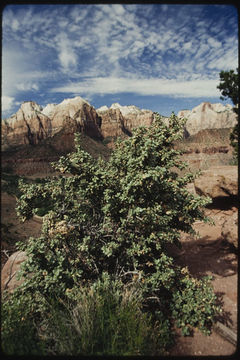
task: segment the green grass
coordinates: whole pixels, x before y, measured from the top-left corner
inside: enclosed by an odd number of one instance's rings
[[[170,335],[168,324],[154,321],[151,314],[143,311],[141,296],[137,289],[120,287],[113,282],[99,280],[93,285],[79,288],[72,297],[64,300],[56,299],[50,299],[41,319],[26,309],[30,306],[29,302],[25,303],[19,298],[9,306],[7,303],[3,304],[2,319],[2,346],[5,353],[9,355],[25,355],[29,354],[70,356],[83,355],[117,355],[121,356],[132,355],[161,355],[171,343],[172,339]]]

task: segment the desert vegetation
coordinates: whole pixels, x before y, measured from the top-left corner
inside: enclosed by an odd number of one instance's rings
[[[75,151],[61,158],[53,166],[60,175],[30,184],[20,180],[19,186],[20,195],[17,206],[18,215],[25,221],[35,214],[41,203],[49,204],[44,217],[41,235],[37,238],[30,237],[27,241],[17,243],[18,249],[26,252],[28,258],[22,265],[21,275],[25,280],[12,294],[4,293],[2,304],[2,344],[4,353],[22,355],[30,354],[47,355],[158,355],[165,354],[174,342],[175,329],[180,328],[183,335],[190,335],[194,328],[199,328],[204,334],[209,334],[216,317],[221,311],[208,276],[198,280],[190,274],[187,267],[178,266],[168,250],[171,243],[181,248],[180,233],[194,234],[193,225],[196,220],[211,222],[204,214],[204,208],[211,200],[191,193],[185,187],[198,175],[186,171],[180,172],[188,166],[179,159],[181,152],[174,148],[174,144],[183,134],[184,120],[179,120],[173,113],[166,126],[160,116],[156,114],[156,121],[149,127],[140,127],[134,131],[132,137],[117,141],[109,160],[95,159],[81,148],[81,136],[76,135]]]

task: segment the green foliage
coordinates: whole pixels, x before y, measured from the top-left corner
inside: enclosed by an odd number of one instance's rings
[[[122,141],[118,141],[109,161],[96,160],[82,150],[80,137],[76,135],[76,151],[61,159],[53,166],[62,174],[39,184],[26,185],[22,182],[19,187],[23,194],[18,202],[17,212],[24,220],[29,218],[35,213],[38,202],[45,200],[51,203],[52,209],[44,218],[42,232],[40,238],[30,238],[27,242],[19,244],[19,248],[27,252],[28,258],[23,265],[22,273],[25,277],[25,281],[18,289],[20,297],[27,293],[31,294],[36,313],[44,313],[46,309],[46,299],[55,298],[64,302],[82,289],[98,282],[104,274],[126,286],[135,283],[141,293],[144,309],[152,314],[154,321],[158,321],[163,338],[169,339],[174,322],[186,332],[186,325],[197,326],[203,331],[208,331],[218,310],[212,288],[203,281],[196,281],[175,264],[174,259],[168,254],[168,244],[173,243],[180,247],[180,231],[195,234],[192,225],[197,220],[209,221],[204,214],[203,207],[209,202],[209,198],[203,198],[189,193],[185,186],[197,176],[189,173],[179,176],[180,171],[188,166],[179,160],[180,151],[174,149],[174,143],[182,136],[184,120],[180,120],[172,113],[168,127],[157,113],[156,120],[150,128],[141,127],[135,130],[132,137]],[[116,303],[113,313],[106,310],[105,305],[114,300],[107,290],[106,297],[102,297],[99,316],[105,325],[112,319],[111,330],[121,320],[113,316],[120,303]],[[132,309],[122,309],[124,318],[129,317],[133,331],[138,325],[133,321]],[[210,309],[206,306],[199,311],[193,307],[203,301],[201,294],[204,294],[204,304],[209,302]],[[108,338],[106,348],[98,351],[111,353],[112,337]],[[163,349],[170,342],[161,340]],[[148,319],[143,316],[143,322],[147,327]],[[183,315],[179,310],[185,304]],[[123,321],[121,331],[125,333]]]
[[[180,272],[185,273],[185,277],[181,279],[182,284],[181,288],[174,292],[172,302],[170,306],[172,310],[172,316],[177,320],[176,325],[182,329],[182,335],[190,335],[194,327],[198,327],[202,332],[208,335],[210,334],[210,330],[214,316],[216,312],[221,312],[221,309],[216,305],[217,299],[216,295],[213,293],[211,285],[211,277],[206,277],[201,280],[191,278],[187,269],[188,268],[183,268]]]
[[[217,87],[221,92],[222,95],[221,98],[223,100],[227,98],[231,99],[231,100],[236,107],[235,109],[234,109],[236,113],[238,113],[237,109],[239,100],[238,87],[239,83],[238,79],[239,79],[238,69],[237,67],[236,72],[233,70],[225,71],[221,71],[219,75],[220,77],[220,83]]]
[[[1,177],[4,181],[5,182],[1,185],[1,189],[3,192],[7,192],[10,195],[20,196],[21,194],[18,187],[18,183],[20,179],[23,181],[26,179],[14,174],[6,173],[2,172]]]
[[[239,114],[239,90],[238,92],[239,86],[239,71],[237,67],[236,72],[234,70],[226,71],[221,71],[219,75],[220,75],[220,83],[217,87],[221,92],[222,96],[220,97],[222,100],[226,99],[230,99],[234,105],[233,111],[237,114]],[[237,117],[237,123],[234,128],[231,134],[230,135],[230,142],[234,150],[235,159],[235,163],[237,163],[238,149],[238,123],[239,119]]]
[[[37,329],[34,323],[33,316],[33,312],[31,308],[32,300],[30,296],[26,294],[23,296],[14,296],[7,300],[3,299],[1,306],[1,340],[3,353],[7,355],[39,355],[43,354],[45,350],[43,343],[39,338],[37,334]]]

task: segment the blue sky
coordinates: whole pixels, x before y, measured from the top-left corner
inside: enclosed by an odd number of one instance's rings
[[[32,100],[43,106],[49,103],[59,103],[64,99],[80,95],[96,108],[118,102],[122,105],[135,105],[141,108],[150,109],[166,116],[183,109],[190,109],[204,101],[221,102],[219,92],[216,88],[219,82],[219,71],[234,69],[238,66],[238,18],[237,9],[230,5],[146,4],[34,5],[10,5],[4,8],[2,19],[2,116],[7,117],[16,112],[22,102]]]

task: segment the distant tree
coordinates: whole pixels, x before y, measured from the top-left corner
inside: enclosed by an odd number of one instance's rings
[[[239,95],[238,90],[239,90],[238,86],[239,80],[239,71],[237,67],[236,72],[234,70],[226,71],[221,71],[219,75],[220,77],[220,84],[216,87],[221,91],[222,97],[221,95],[220,99],[224,100],[228,98],[231,100],[234,106],[233,110],[237,114],[238,114],[239,108]],[[237,123],[233,129],[233,130],[230,135],[230,141],[235,151],[235,155],[239,154],[238,153],[238,120]]]

